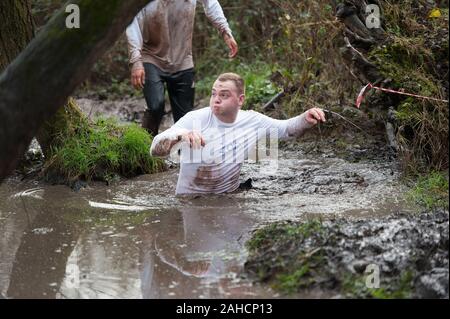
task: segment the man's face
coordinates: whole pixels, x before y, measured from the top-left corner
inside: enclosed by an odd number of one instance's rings
[[[210,101],[210,106],[214,115],[215,115],[221,120],[227,122],[234,121],[239,110],[242,106],[245,98],[243,94],[239,94],[236,86],[233,81],[216,81],[213,86]]]

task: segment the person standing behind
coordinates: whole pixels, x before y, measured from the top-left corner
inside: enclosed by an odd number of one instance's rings
[[[174,121],[175,122],[193,109],[195,91],[194,86],[194,65],[192,53],[192,43],[194,22],[196,6],[196,0],[155,0],[146,5],[138,14],[127,28],[126,33],[128,41],[129,61],[131,68],[131,82],[134,87],[143,91],[147,106],[142,122],[142,127],[154,136],[158,134],[159,127],[164,114],[165,94],[165,85],[166,83]],[[230,50],[229,57],[236,57],[238,46],[233,36],[218,0],[201,0],[206,15],[222,36]]]

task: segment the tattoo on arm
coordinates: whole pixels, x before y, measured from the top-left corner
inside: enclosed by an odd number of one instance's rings
[[[176,138],[178,139],[173,140],[169,138],[165,138],[155,145],[155,147],[153,150],[152,155],[162,157],[168,156],[172,147],[179,141],[180,141],[180,137]]]

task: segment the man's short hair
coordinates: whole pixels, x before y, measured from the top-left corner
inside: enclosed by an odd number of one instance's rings
[[[218,76],[217,81],[223,82],[228,81],[233,81],[237,89],[238,95],[245,94],[245,83],[243,78],[239,75],[235,73],[230,73],[232,72],[228,73],[224,73]]]

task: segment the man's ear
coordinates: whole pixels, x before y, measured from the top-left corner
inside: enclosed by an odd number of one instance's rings
[[[239,105],[239,107],[242,107],[245,101],[245,95],[243,94],[241,94],[238,99]]]

